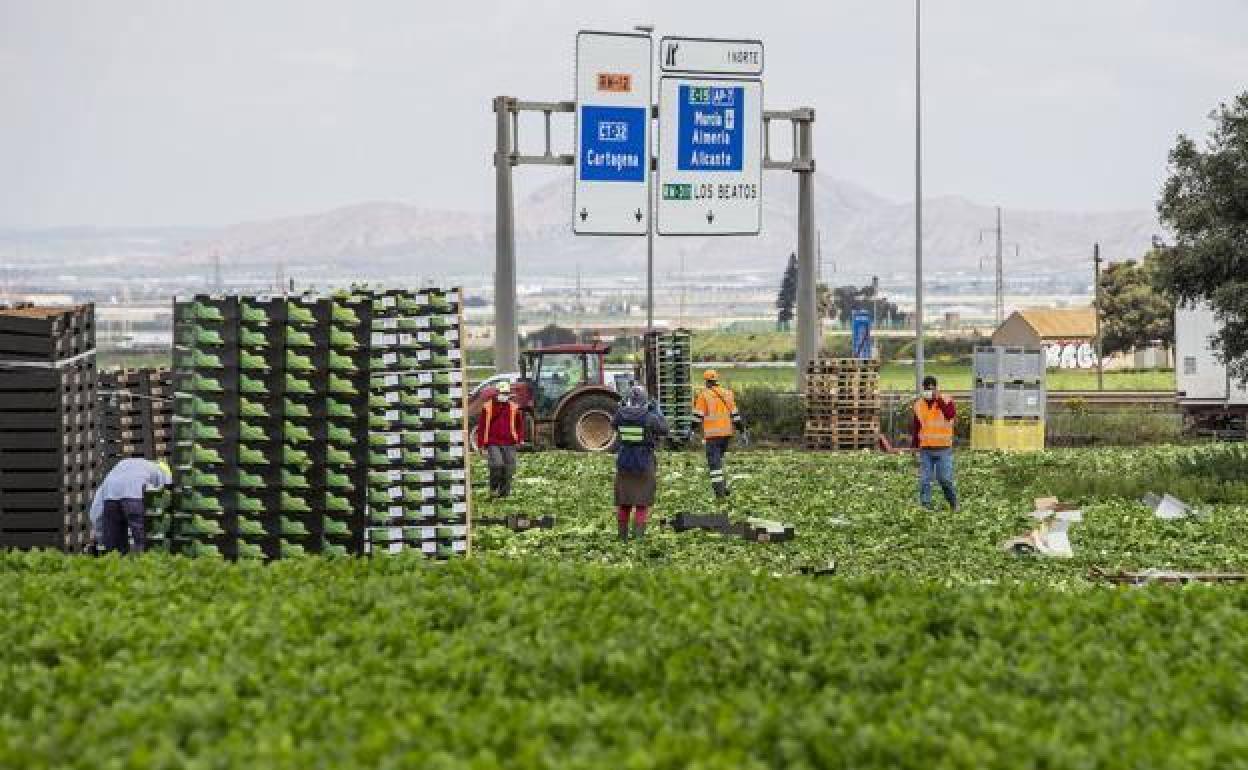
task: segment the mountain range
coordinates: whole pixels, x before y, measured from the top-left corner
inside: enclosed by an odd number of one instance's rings
[[[173,268],[205,264],[219,256],[225,267],[266,269],[281,261],[291,270],[303,265],[335,269],[366,269],[370,276],[393,274],[459,275],[492,270],[494,250],[493,212],[438,211],[398,202],[367,202],[309,215],[247,222],[216,228],[167,228],[153,231],[93,230],[21,231],[27,261],[40,255],[86,257],[95,243],[101,251],[94,258],[149,258]],[[843,272],[884,274],[913,271],[914,204],[890,200],[852,183],[817,173],[815,183],[815,211],[823,263]],[[1142,256],[1160,228],[1151,210],[1087,213],[1008,209],[1004,214],[1007,267],[1012,271],[1055,272],[1086,268],[1093,242],[1100,242],[1103,254],[1111,261]],[[645,262],[645,238],[572,236],[571,177],[544,185],[516,202],[516,249],[522,274],[568,274],[581,265],[602,274],[634,272]],[[667,271],[683,256],[691,273],[778,269],[796,246],[797,197],[795,174],[768,174],[764,182],[764,230],[759,237],[657,238],[656,261]],[[995,208],[950,195],[925,200],[925,269],[935,272],[974,271],[993,249]],[[0,244],[16,236],[0,232]]]

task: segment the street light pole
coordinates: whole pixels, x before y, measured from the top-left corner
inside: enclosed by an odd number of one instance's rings
[[[647,254],[647,287],[646,291],[647,319],[647,335],[654,332],[654,222],[655,208],[653,179],[655,171],[653,161],[653,129],[652,116],[648,115],[646,124],[649,129],[646,134],[647,141],[645,162],[647,163],[647,184],[646,188],[647,204],[647,225],[646,232]],[[651,25],[636,25],[633,30],[645,33],[652,39],[655,26]],[[651,81],[653,84],[653,60],[651,60]],[[653,87],[650,93],[653,97]]]
[[[1098,391],[1104,391],[1102,342],[1101,319],[1101,294],[1100,271],[1101,259],[1099,242],[1094,244],[1093,254],[1094,270],[1094,298],[1095,331],[1096,337],[1095,350],[1097,366],[1097,373]]]
[[[916,303],[915,320],[916,342],[915,348],[916,392],[922,390],[922,382],[924,378],[924,352],[923,321],[924,317],[922,195],[922,134],[921,93],[921,0],[915,0],[915,253],[916,275]]]

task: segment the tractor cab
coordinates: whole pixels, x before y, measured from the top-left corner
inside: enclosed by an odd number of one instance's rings
[[[604,362],[611,347],[601,344],[569,344],[531,350],[522,353],[520,375],[514,394],[518,404],[530,417],[534,444],[587,451],[605,451],[613,446],[615,438],[611,422],[620,400],[618,392],[606,383]]]

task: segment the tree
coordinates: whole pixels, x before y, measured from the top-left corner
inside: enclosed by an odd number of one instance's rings
[[[851,286],[843,286],[830,289],[824,285],[820,285],[817,292],[820,312],[823,316],[847,324],[851,321],[854,311],[859,310],[868,310],[877,320],[894,317],[898,314],[897,306],[879,294],[877,281],[870,285],[861,287]]]
[[[578,336],[574,330],[552,323],[531,333],[522,339],[522,347],[546,347],[564,344],[574,344],[578,342]]]
[[[1215,126],[1202,146],[1181,134],[1169,156],[1170,177],[1166,180],[1158,207],[1160,220],[1173,234],[1174,242],[1163,250],[1156,283],[1180,303],[1207,302],[1222,326],[1212,339],[1232,376],[1241,381],[1248,380],[1248,91],[1209,114]]]
[[[1158,339],[1168,346],[1174,345],[1174,304],[1164,293],[1158,290],[1155,278],[1161,258],[1155,250],[1149,253],[1142,262],[1132,260],[1107,266],[1101,275],[1101,301],[1100,305],[1103,354],[1125,353],[1137,348],[1146,348]]]
[[[794,309],[797,297],[798,271],[798,264],[796,254],[791,254],[783,275],[782,284],[775,304],[778,311],[777,318],[777,331],[788,331],[794,316]]]

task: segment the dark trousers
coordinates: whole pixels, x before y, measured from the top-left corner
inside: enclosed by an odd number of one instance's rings
[[[515,446],[504,446],[492,445],[487,448],[487,460],[489,471],[490,487],[491,493],[498,497],[506,497],[510,495],[517,464],[517,451]]]
[[[104,501],[101,522],[101,530],[102,544],[106,550],[119,552],[125,554],[131,551],[129,540],[133,539],[135,553],[142,553],[145,549],[145,507],[143,499],[124,499]]]
[[[704,440],[706,457],[712,488],[717,496],[727,495],[727,482],[724,467],[724,457],[727,452],[731,440],[728,436],[719,438],[708,438]]]

